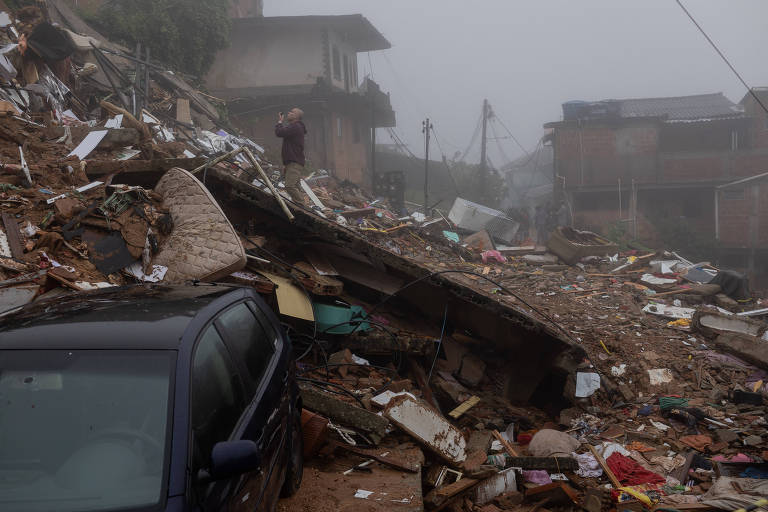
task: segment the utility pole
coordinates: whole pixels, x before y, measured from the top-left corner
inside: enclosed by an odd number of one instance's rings
[[[376,187],[381,185],[378,178],[376,166],[376,122],[374,94],[368,91],[371,97],[371,161],[372,183],[375,194],[379,194],[381,191],[376,191]]]
[[[430,134],[431,130],[433,126],[430,122],[429,117],[423,123],[423,132],[425,135],[425,172],[424,195],[424,215],[428,217],[428,184],[429,162],[429,156]]]
[[[481,197],[485,198],[487,173],[487,125],[489,114],[489,106],[488,101],[486,98],[483,103],[482,124],[481,156],[480,163],[480,191]]]

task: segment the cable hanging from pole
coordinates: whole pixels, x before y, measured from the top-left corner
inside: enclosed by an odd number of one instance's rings
[[[741,82],[751,95],[766,113],[768,114],[768,109],[764,103],[760,99],[754,91],[746,82],[731,63],[704,30],[701,26],[694,18],[687,8],[683,5],[681,0],[676,0],[677,3],[684,12],[710,44],[735,75]]]

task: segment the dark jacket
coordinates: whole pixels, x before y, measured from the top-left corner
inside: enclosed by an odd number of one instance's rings
[[[306,128],[302,121],[298,121],[288,124],[278,123],[275,128],[275,136],[283,138],[282,151],[282,158],[284,166],[292,162],[305,166],[304,144],[304,137],[307,132]]]

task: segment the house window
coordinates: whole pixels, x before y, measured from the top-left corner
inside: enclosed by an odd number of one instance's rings
[[[353,139],[354,143],[360,143],[361,139],[360,122],[356,119],[354,122],[353,135]]]
[[[731,133],[731,151],[737,151],[739,148],[739,135],[738,131],[734,130]]]
[[[351,78],[349,58],[345,53],[343,56],[344,81],[344,88],[348,93],[350,89],[350,84]]]
[[[333,79],[341,81],[341,67],[340,54],[338,48],[334,45],[332,50]]]
[[[338,138],[342,138],[343,134],[342,128],[343,124],[342,119],[341,117],[337,117],[337,136]]]
[[[729,188],[721,190],[721,200],[745,200],[745,188]]]

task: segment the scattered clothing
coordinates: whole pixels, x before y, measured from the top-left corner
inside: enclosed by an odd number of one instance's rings
[[[711,437],[706,435],[690,435],[679,438],[681,442],[700,452],[704,452],[708,446],[712,445],[713,441]]]
[[[619,453],[613,453],[606,461],[607,465],[615,475],[619,481],[626,485],[631,486],[645,484],[663,484],[667,481],[661,476],[645,469],[636,462],[628,457],[624,456]]]
[[[590,453],[584,453],[582,454],[573,454],[573,456],[576,460],[579,466],[577,473],[580,476],[586,478],[598,478],[603,475],[603,470],[594,456]]]
[[[524,481],[540,485],[544,485],[552,483],[552,480],[549,475],[547,471],[543,470],[525,470],[521,473],[523,473]]]

